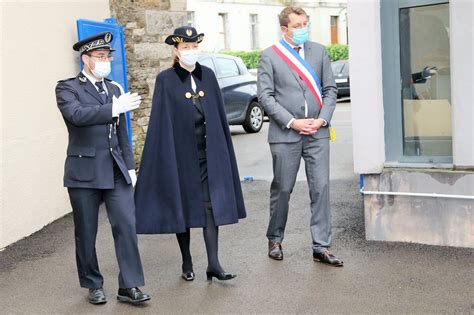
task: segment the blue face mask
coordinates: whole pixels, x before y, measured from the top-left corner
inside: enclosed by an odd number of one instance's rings
[[[304,43],[308,40],[309,36],[309,31],[308,27],[304,27],[306,28],[296,29],[293,30],[293,35],[292,40],[295,44],[300,45]]]

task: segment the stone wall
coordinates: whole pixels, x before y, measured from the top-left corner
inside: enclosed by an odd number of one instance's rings
[[[187,24],[186,0],[110,0],[111,11],[112,17],[116,18],[119,24],[125,26],[125,44],[127,59],[129,90],[141,94],[143,101],[141,107],[131,113],[133,139],[135,159],[139,165],[147,130],[149,118],[151,111],[151,102],[153,94],[155,79],[159,72],[171,66],[171,47],[163,43],[165,39],[176,27]]]

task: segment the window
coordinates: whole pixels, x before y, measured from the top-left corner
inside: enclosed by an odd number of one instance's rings
[[[450,69],[450,57],[448,29],[449,25],[448,4],[442,4],[422,7],[400,9],[400,61],[402,84],[403,139],[403,152],[405,156],[452,156]]]
[[[209,68],[216,74],[215,67],[213,62],[211,58],[206,58],[199,60],[199,63],[203,66],[205,66]]]
[[[218,71],[218,77],[222,78],[227,77],[236,76],[240,74],[240,72],[237,64],[233,59],[221,58],[216,58],[216,60]]]
[[[349,76],[349,66],[350,66],[349,62],[347,62],[344,64],[343,73],[343,74]]]
[[[339,43],[338,36],[338,25],[339,17],[337,16],[331,16],[330,22],[331,36],[331,44],[337,44]]]
[[[217,50],[229,50],[228,37],[227,15],[227,13],[219,13],[218,16],[218,37]]]
[[[193,11],[188,11],[187,14],[187,25],[190,26],[194,26],[195,22],[195,12]]]
[[[250,14],[250,32],[251,30],[250,39],[250,46],[252,50],[255,50],[259,48],[258,45],[258,15],[256,14]]]
[[[449,6],[446,0],[381,0],[381,24],[384,99],[386,154],[387,162],[404,163],[452,163],[452,146],[450,62],[449,19]]]
[[[340,62],[332,62],[331,65],[333,74],[337,74],[342,73],[344,67],[344,63]]]

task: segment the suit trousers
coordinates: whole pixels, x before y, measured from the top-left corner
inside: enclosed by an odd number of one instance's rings
[[[76,259],[80,285],[85,288],[99,288],[103,286],[103,278],[99,270],[95,246],[98,227],[98,216],[100,204],[104,201],[106,205],[108,219],[111,225],[115,246],[116,256],[120,271],[118,279],[120,288],[132,288],[144,285],[144,276],[138,248],[135,221],[135,209],[132,185],[126,183],[125,178],[118,167],[114,162],[114,171],[115,189],[109,189],[67,188],[73,210],[75,230]]]
[[[304,136],[300,141],[293,143],[271,143],[270,146],[272,156],[274,177],[271,185],[270,194],[270,219],[267,231],[267,238],[272,241],[281,243],[284,239],[284,235],[288,214],[290,196],[294,187],[301,160],[302,157],[305,162],[305,168],[310,197],[311,218],[310,223],[310,227],[313,251],[318,252],[322,252],[331,245],[331,213],[329,201],[329,138],[317,139],[310,136]]]

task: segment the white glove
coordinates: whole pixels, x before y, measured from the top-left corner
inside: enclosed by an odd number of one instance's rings
[[[132,182],[132,186],[135,187],[137,181],[137,177],[135,169],[131,169],[133,170],[128,170],[128,172]]]
[[[118,99],[114,94],[113,98],[112,111],[112,117],[117,117],[121,114],[138,108],[140,106],[141,102],[141,97],[136,93],[130,94],[132,93],[128,92],[124,94],[122,94]]]

